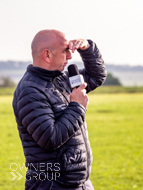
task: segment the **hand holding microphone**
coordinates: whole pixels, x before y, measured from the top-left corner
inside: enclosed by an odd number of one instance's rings
[[[71,94],[70,95],[70,102],[77,102],[84,106],[86,109],[89,101],[88,97],[86,93],[86,89],[85,89],[87,85],[87,83],[85,83],[81,84],[78,88],[74,88]]]
[[[82,75],[80,75],[77,67],[75,64],[73,64],[68,67],[69,76],[70,76],[69,78],[71,86],[73,89],[72,93],[70,95],[70,102],[77,102],[84,106],[86,109],[89,101],[88,97],[86,93],[86,89],[85,89],[87,85],[87,83],[85,83]]]

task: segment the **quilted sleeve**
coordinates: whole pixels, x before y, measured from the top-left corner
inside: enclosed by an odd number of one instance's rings
[[[90,47],[88,49],[84,50],[82,50],[78,49],[78,53],[79,52],[84,64],[85,68],[86,69],[80,70],[80,72],[84,77],[85,83],[86,81],[88,85],[87,88],[87,92],[88,92],[95,89],[96,87],[101,86],[104,82],[107,76],[107,74],[103,59],[102,60],[102,56],[96,44],[90,40],[88,40]]]
[[[75,102],[71,102],[65,110],[63,114],[57,119],[55,119],[54,113],[48,100],[44,93],[35,88],[30,87],[25,88],[27,89],[23,89],[17,101],[17,117],[19,122],[26,128],[28,132],[33,138],[37,143],[39,146],[47,150],[53,150],[61,146],[79,130],[84,121],[86,109],[83,106]]]

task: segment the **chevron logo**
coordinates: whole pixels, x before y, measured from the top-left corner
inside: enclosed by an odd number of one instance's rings
[[[17,175],[14,172],[10,172],[13,175],[13,178],[11,180],[15,180],[17,178],[17,180],[19,180],[22,179],[23,176],[19,172],[16,172],[17,173]],[[18,178],[17,177],[18,177]]]

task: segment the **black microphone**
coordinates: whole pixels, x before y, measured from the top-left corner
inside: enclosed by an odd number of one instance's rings
[[[84,80],[82,75],[80,74],[79,73],[79,69],[78,71],[77,65],[73,64],[72,64],[68,66],[69,78],[70,84],[72,88],[77,87],[78,87],[85,82],[84,81]]]

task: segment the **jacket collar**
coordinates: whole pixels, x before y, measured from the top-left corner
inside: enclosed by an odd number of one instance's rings
[[[53,71],[51,71],[38,67],[36,67],[31,64],[27,67],[27,71],[34,74],[39,76],[39,77],[47,80],[51,80],[60,75],[62,75],[62,72],[57,70]]]

